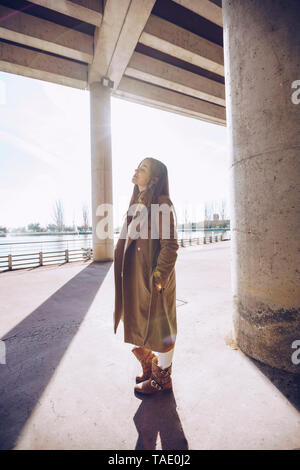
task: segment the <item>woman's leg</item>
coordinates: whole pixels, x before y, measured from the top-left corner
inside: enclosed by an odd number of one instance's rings
[[[141,382],[150,378],[151,374],[152,363],[152,359],[155,358],[155,355],[151,350],[144,347],[137,346],[135,345],[132,349],[133,353],[141,364],[143,372],[141,376],[137,376],[136,379],[137,382]]]
[[[162,368],[163,369],[165,369],[171,365],[173,357],[174,352],[174,348],[169,351],[165,353],[158,352],[154,353],[158,356],[158,366]]]

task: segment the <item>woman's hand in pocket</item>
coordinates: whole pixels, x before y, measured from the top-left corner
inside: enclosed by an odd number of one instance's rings
[[[166,289],[164,288],[163,288],[161,283],[157,280],[154,279],[154,283],[156,290],[160,293],[161,293]]]
[[[162,286],[160,278],[161,276],[160,272],[156,269],[154,269],[153,274],[154,283],[155,287],[158,292],[162,292]]]
[[[161,283],[155,281],[155,286],[158,292],[161,292],[162,291],[162,287]]]

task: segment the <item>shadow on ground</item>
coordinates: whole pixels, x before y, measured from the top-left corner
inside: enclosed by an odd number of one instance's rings
[[[111,266],[112,261],[100,263],[93,262],[75,276],[2,338],[6,346],[6,365],[0,365],[0,449],[9,449],[13,448],[25,424],[56,369],[61,359],[78,330]]]
[[[257,360],[248,356],[247,356],[250,360],[273,384],[289,401],[299,412],[300,410],[300,374],[295,374],[272,367]]]
[[[173,391],[169,391],[159,394],[143,396],[135,392],[136,397],[140,398],[142,402],[133,418],[136,427],[138,432],[138,439],[136,445],[135,450],[155,450],[158,434],[159,432],[162,450],[188,450],[188,443],[183,430],[176,408],[176,403]]]

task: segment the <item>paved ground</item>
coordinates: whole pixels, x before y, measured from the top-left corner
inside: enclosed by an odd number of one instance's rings
[[[114,288],[112,263],[81,262],[8,272],[0,274],[1,317],[0,326],[0,337],[5,340],[7,351],[7,365],[0,365],[0,407],[0,448],[5,449],[278,449],[300,449],[300,386],[294,377],[263,365],[230,346],[232,307],[230,280],[230,240],[209,245],[180,248],[176,266],[178,334],[173,361],[174,394],[149,396],[142,400],[136,397],[133,391],[135,375],[140,372],[139,364],[131,352],[132,346],[123,342],[123,326],[121,322],[117,334],[113,335],[113,304]]]

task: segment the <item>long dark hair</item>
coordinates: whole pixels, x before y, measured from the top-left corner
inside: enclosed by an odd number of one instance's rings
[[[146,206],[148,210],[151,208],[151,204],[158,204],[158,197],[161,195],[167,195],[170,199],[169,188],[168,171],[166,165],[161,161],[151,157],[145,157],[140,163],[145,160],[150,161],[150,180],[147,189],[140,192],[139,190],[139,186],[135,183],[130,202],[129,207],[137,203],[142,203]],[[131,221],[133,217],[132,215],[128,215],[128,209],[126,213],[127,219],[127,226]],[[158,181],[150,186],[151,179],[157,177],[158,177]],[[174,206],[172,207],[175,212]],[[177,220],[176,213],[175,216]]]

